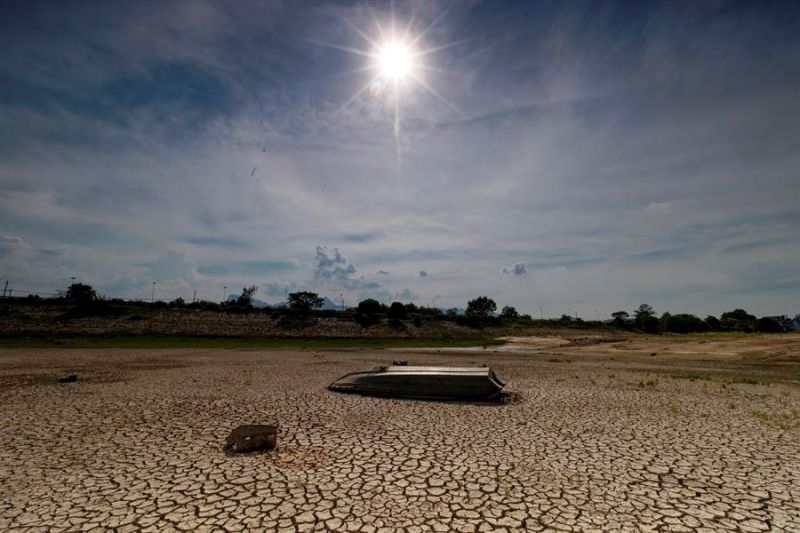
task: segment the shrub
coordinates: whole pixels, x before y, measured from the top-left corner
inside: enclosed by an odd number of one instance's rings
[[[473,316],[463,315],[465,316],[459,316],[455,319],[457,324],[463,326],[478,329],[482,329],[482,322],[479,317]]]
[[[417,310],[417,315],[423,317],[437,319],[442,317],[444,315],[440,309],[433,307],[420,306]]]
[[[203,311],[207,311],[220,312],[222,309],[222,305],[216,302],[212,302],[204,300],[201,300],[188,304],[189,308]]]
[[[87,300],[79,303],[70,309],[63,317],[67,319],[74,319],[88,317],[110,317],[123,315],[125,312],[123,308],[111,304],[107,301],[103,300]]]
[[[780,323],[775,320],[765,317],[763,317],[757,320],[756,327],[757,331],[763,333],[782,333],[784,330]]]
[[[278,324],[279,327],[285,330],[297,330],[306,328],[314,325],[316,321],[315,319],[304,314],[300,314],[290,313],[291,314],[286,314],[279,319]]]
[[[360,325],[365,328],[370,327],[380,322],[380,318],[377,314],[371,313],[365,314],[359,313],[356,318],[356,322]]]

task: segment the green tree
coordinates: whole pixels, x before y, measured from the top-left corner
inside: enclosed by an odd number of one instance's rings
[[[643,302],[634,313],[634,323],[636,328],[647,333],[658,333],[659,322],[653,307]]]
[[[243,288],[241,293],[237,300],[237,305],[246,308],[252,307],[252,301],[259,287],[256,284],[251,286]]]
[[[487,318],[493,314],[496,311],[497,307],[496,303],[491,299],[486,296],[481,296],[468,302],[466,311],[466,315],[483,319]]]
[[[500,314],[501,318],[512,321],[514,321],[520,318],[518,311],[512,306],[504,306]]]
[[[721,323],[719,319],[712,315],[708,315],[705,319],[705,322],[709,331],[721,331]]]
[[[388,315],[388,319],[399,320],[403,320],[407,318],[408,314],[406,310],[406,307],[403,303],[395,301],[390,305]]]
[[[371,297],[360,302],[359,303],[357,309],[358,313],[364,315],[373,315],[381,313],[382,309],[381,303]]]
[[[296,310],[304,314],[308,313],[313,309],[320,308],[324,303],[324,299],[322,298],[316,293],[308,291],[300,291],[291,293],[287,296],[287,300],[289,308]]]
[[[96,300],[97,296],[96,292],[90,285],[79,283],[74,283],[69,286],[64,295],[65,299],[75,303],[83,303]]]
[[[659,321],[659,331],[662,332],[668,331],[667,326],[668,323],[672,317],[671,313],[667,312],[664,312],[660,318]]]
[[[630,314],[626,311],[622,310],[618,310],[610,315],[614,318],[612,324],[617,327],[624,327],[628,325],[628,319],[630,318]]]
[[[425,316],[431,318],[438,318],[444,315],[441,309],[434,307],[419,306],[417,312],[418,315]]]
[[[757,330],[757,321],[755,316],[748,313],[742,309],[735,309],[735,310],[727,312],[721,314],[720,320],[721,324],[721,329],[727,331],[735,331],[752,332]]]
[[[732,311],[726,312],[722,314],[720,318],[723,320],[727,319],[743,321],[752,321],[757,320],[755,316],[750,314],[743,309],[738,308]]]
[[[674,333],[691,333],[708,331],[708,325],[705,321],[694,315],[684,313],[672,315],[664,313],[661,320],[663,327],[661,330]],[[664,315],[669,315],[665,321]]]

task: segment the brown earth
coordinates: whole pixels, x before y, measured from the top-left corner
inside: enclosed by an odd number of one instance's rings
[[[642,356],[668,355],[672,359],[744,361],[751,362],[776,363],[784,361],[800,362],[800,333],[772,334],[706,334],[686,335],[672,334],[658,335],[618,334],[584,335],[579,332],[566,333],[559,335],[528,336],[520,337],[504,337],[509,343],[499,349],[511,351],[544,350],[567,353],[584,353],[616,355],[624,354]]]
[[[296,323],[282,324],[278,318],[272,318],[271,313],[262,311],[247,313],[225,313],[188,309],[167,308],[144,315],[126,314],[122,316],[68,318],[68,307],[14,305],[0,310],[0,331],[5,335],[29,336],[34,335],[170,335],[191,336],[195,335],[229,337],[244,336],[259,337],[338,337],[342,338],[363,337],[399,337],[448,338],[475,335],[476,330],[460,326],[450,321],[425,321],[419,327],[406,320],[402,328],[391,328],[385,319],[379,324],[366,328],[361,326],[354,320],[344,320],[336,318],[312,318],[305,327],[296,327]]]
[[[297,351],[187,349],[175,350],[126,350],[0,349],[0,530],[8,531],[585,531],[800,531],[800,335],[675,337],[552,336],[520,339],[505,346],[471,349]],[[325,387],[343,373],[402,358],[412,363],[472,365],[488,363],[505,379],[514,402],[488,405],[391,400],[332,393]],[[248,423],[279,424],[278,449],[268,453],[230,457],[221,450],[231,428]],[[76,372],[78,383],[58,384],[57,376]]]

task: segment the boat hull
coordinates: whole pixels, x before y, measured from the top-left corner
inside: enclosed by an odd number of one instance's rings
[[[500,394],[505,384],[487,367],[435,367],[387,366],[365,371],[347,374],[329,386],[330,390],[341,392],[384,397],[461,401],[486,401],[496,399]]]

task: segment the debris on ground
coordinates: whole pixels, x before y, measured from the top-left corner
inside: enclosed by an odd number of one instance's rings
[[[277,439],[278,427],[273,425],[240,425],[231,432],[227,439],[223,450],[227,453],[242,453],[271,450],[275,448],[277,443]]]

